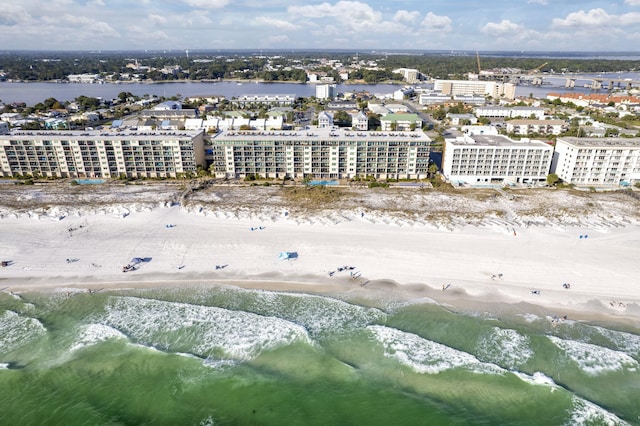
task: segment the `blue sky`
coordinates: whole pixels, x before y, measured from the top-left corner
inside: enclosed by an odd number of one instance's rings
[[[638,51],[640,44],[640,0],[591,1],[587,0],[371,0],[356,1],[271,0],[0,0],[0,48],[9,49],[95,50],[156,49],[329,49],[383,50],[401,49],[492,50],[515,50]]]

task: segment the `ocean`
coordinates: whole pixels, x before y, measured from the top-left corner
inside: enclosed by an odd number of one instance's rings
[[[428,299],[412,300],[393,296],[393,291],[323,295],[255,290],[212,284],[153,289],[107,290],[96,292],[0,293],[0,425],[145,425],[393,425],[601,425],[640,424],[640,330],[617,325],[564,320],[554,325],[549,318],[525,311],[488,313],[442,306]]]

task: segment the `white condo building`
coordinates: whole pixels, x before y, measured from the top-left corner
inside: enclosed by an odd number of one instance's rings
[[[423,178],[427,176],[431,140],[422,131],[385,133],[386,132],[361,132],[327,128],[315,128],[305,131],[265,132],[242,131],[238,132],[221,132],[211,138],[211,147],[206,146],[208,158],[212,163],[217,177],[242,178],[248,175],[258,175],[270,178],[302,178],[308,176],[321,179],[330,178],[335,179],[371,175],[377,178]]]
[[[586,138],[565,137],[557,139],[554,157],[551,170],[565,182],[578,185],[603,185],[607,186],[618,185],[629,185],[640,181],[640,138]]]
[[[541,141],[531,140],[515,141],[505,136],[499,135],[466,135],[453,139],[446,139],[442,165],[442,173],[448,180],[459,183],[474,184],[503,183],[537,183],[545,181],[550,169],[553,151],[553,147]]]
[[[198,165],[204,166],[204,131],[167,131],[141,132],[129,130],[120,131],[111,130],[107,131],[50,131],[46,132],[26,131],[14,132],[0,136],[0,176],[36,176],[70,178],[117,178],[121,176],[134,177],[176,177],[182,174],[195,173]]]
[[[322,84],[316,86],[316,98],[320,100],[328,99],[331,100],[335,98],[337,94],[337,84]]]
[[[511,83],[502,83],[491,81],[454,80],[435,80],[434,85],[434,90],[446,95],[477,95],[490,96],[496,99],[503,97],[509,99],[515,99],[515,85]]]

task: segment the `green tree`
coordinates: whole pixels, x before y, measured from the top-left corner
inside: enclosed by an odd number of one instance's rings
[[[343,127],[347,127],[351,125],[351,115],[349,114],[345,111],[336,111],[334,114],[334,122],[338,125]]]

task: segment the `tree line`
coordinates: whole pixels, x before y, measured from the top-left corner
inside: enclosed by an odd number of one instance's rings
[[[307,81],[305,67],[311,66],[314,72],[325,72],[337,81],[341,80],[338,71],[329,66],[320,64],[320,59],[338,60],[347,67],[356,62],[364,65],[350,70],[350,79],[374,83],[400,78],[393,70],[399,68],[414,68],[424,75],[433,78],[463,78],[470,72],[479,71],[476,55],[453,55],[418,53],[396,54],[364,54],[352,52],[294,52],[269,52],[270,57],[256,53],[237,52],[192,54],[187,57],[186,52],[155,53],[135,52],[111,53],[67,52],[10,52],[0,54],[0,67],[5,79],[28,81],[41,81],[64,80],[68,74],[90,74],[113,75],[116,79],[124,73],[140,73],[142,79],[157,80],[175,80],[258,79],[268,81]],[[481,58],[482,69],[517,68],[527,71],[539,68],[539,72],[593,73],[640,70],[640,61],[632,60],[585,59],[571,58],[510,57],[487,56]],[[126,66],[132,62],[148,68],[152,71],[137,71]],[[172,73],[161,73],[160,68],[179,65],[179,71]]]

